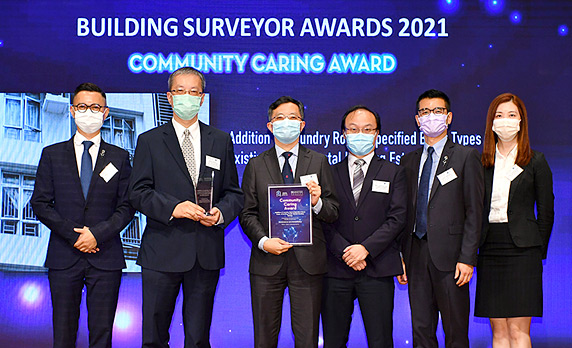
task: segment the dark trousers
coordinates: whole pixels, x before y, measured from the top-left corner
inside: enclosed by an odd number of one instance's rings
[[[296,259],[294,252],[290,249],[287,253],[285,262],[277,274],[272,276],[250,275],[252,309],[253,313],[255,348],[277,348],[279,331],[281,326],[282,312],[284,293],[287,286],[289,290],[292,330],[295,337],[295,347],[299,348],[318,347],[319,320],[323,275],[310,275],[303,270]]]
[[[335,348],[346,347],[348,339],[354,306],[354,299],[358,299],[366,333],[369,347],[380,347],[389,348],[393,347],[393,339],[392,335],[393,325],[394,291],[394,282],[393,277],[383,277],[379,278],[369,277],[363,270],[355,279],[345,279],[328,277],[324,277],[324,287],[322,305],[322,319],[324,339],[324,348]]]
[[[71,348],[76,346],[76,342],[82,295],[82,291],[85,285],[86,291],[86,302],[88,313],[89,347],[111,347],[113,324],[116,310],[121,279],[121,270],[106,271],[95,268],[83,257],[71,267],[63,270],[49,269],[48,274],[53,311],[53,330],[54,348]]]
[[[185,337],[184,348],[197,347],[210,347],[209,337],[215,293],[220,273],[220,270],[204,270],[197,262],[191,271],[184,272],[161,272],[142,268],[143,308],[142,343],[142,347],[169,347],[169,330],[178,295],[182,284],[183,294],[183,321]]]
[[[409,265],[409,269],[407,269],[409,296],[412,315],[413,337],[413,347],[438,348],[438,343],[436,335],[439,313],[440,311],[445,337],[445,347],[450,348],[469,348],[468,331],[470,306],[469,293],[469,284],[458,287],[454,278],[454,272],[442,272],[435,267],[430,256],[427,241],[413,237],[412,247]]]

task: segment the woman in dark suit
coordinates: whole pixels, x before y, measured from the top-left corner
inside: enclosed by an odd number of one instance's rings
[[[483,229],[478,257],[475,317],[489,317],[493,334],[493,347],[530,347],[530,325],[532,316],[541,317],[543,308],[542,289],[542,260],[546,258],[548,243],[554,221],[554,202],[552,174],[544,155],[531,149],[529,144],[527,114],[523,102],[514,94],[507,93],[497,96],[491,103],[487,116],[482,162],[485,169],[485,196]]]

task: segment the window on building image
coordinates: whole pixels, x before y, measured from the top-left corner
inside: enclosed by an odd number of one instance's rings
[[[30,202],[34,187],[35,177],[31,175],[9,172],[2,172],[0,204],[2,208],[1,217],[0,233],[16,235],[39,237],[39,223],[32,209]]]
[[[41,114],[40,107],[41,95],[32,93],[5,93],[5,104],[4,131],[7,138],[37,142],[41,141]]]

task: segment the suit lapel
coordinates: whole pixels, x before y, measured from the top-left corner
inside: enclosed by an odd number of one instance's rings
[[[192,186],[192,181],[184,159],[180,145],[172,123],[174,121],[171,121],[163,127],[163,140],[167,148],[177,164],[180,168],[185,174]]]
[[[532,160],[530,161],[528,165],[523,168],[523,172],[520,173],[517,177],[512,180],[510,184],[509,195],[508,204],[510,205],[512,199],[514,195],[517,190],[519,183],[522,177],[523,177],[527,167],[531,165]]]
[[[264,163],[265,163],[272,182],[278,184],[284,184],[283,180],[282,175],[280,171],[278,160],[275,147],[273,147],[264,153]]]
[[[485,194],[485,204],[484,206],[486,211],[490,210],[491,198],[492,190],[492,186],[494,171],[494,165],[493,167],[487,168],[484,169]],[[511,187],[512,189],[512,184]]]
[[[308,173],[309,163],[310,165],[311,158],[309,150],[304,147],[300,145],[299,147],[297,163],[296,168],[296,172],[294,182],[296,183],[300,183],[300,177],[303,175],[311,174],[313,173]]]
[[[411,164],[412,168],[411,169],[414,175],[411,175],[409,184],[413,191],[412,197],[414,198],[413,201],[413,207],[416,207],[418,187],[419,183],[419,173],[420,169],[419,169],[421,158],[423,152],[423,148],[417,149],[413,156],[413,163]]]
[[[442,153],[439,159],[439,163],[438,163],[436,172],[434,177],[430,194],[429,201],[432,199],[441,186],[437,176],[442,173],[449,169],[451,166],[452,157],[454,152],[454,144],[449,138],[446,143]]]
[[[370,163],[366,174],[364,180],[360,193],[359,199],[357,207],[358,209],[364,201],[366,196],[369,194],[372,189],[372,185],[373,179],[377,174],[383,165],[383,161],[378,157],[375,154]],[[353,197],[353,190],[352,195]]]
[[[347,197],[347,201],[354,203],[352,206],[355,210],[355,206],[353,194],[353,190],[351,184],[349,173],[349,161],[347,155],[346,157],[339,166],[336,167],[338,174],[340,178],[341,185],[344,193]]]
[[[65,171],[73,173],[72,176],[73,177],[71,185],[73,186],[78,195],[84,198],[79,175],[78,166],[75,150],[74,141],[74,135],[66,144],[65,148],[66,154],[65,159],[66,157],[66,166]]]
[[[199,172],[199,178],[203,178],[207,176],[205,174],[206,166],[206,156],[212,153],[212,149],[214,145],[214,139],[211,135],[211,130],[206,125],[199,121],[200,132],[201,140],[201,160]],[[209,176],[210,178],[210,171]]]

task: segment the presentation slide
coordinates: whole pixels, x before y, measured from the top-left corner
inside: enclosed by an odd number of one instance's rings
[[[198,119],[230,134],[234,144],[234,157],[240,181],[247,162],[275,144],[267,126],[269,105],[284,94],[304,102],[306,126],[300,138],[301,144],[325,155],[331,165],[342,161],[348,154],[340,124],[344,112],[356,104],[366,105],[380,114],[381,128],[376,141],[376,155],[399,166],[402,156],[423,146],[425,140],[415,121],[417,96],[429,89],[440,89],[450,96],[453,119],[447,135],[453,142],[482,150],[487,110],[491,101],[500,93],[511,92],[522,98],[528,112],[531,149],[544,153],[554,176],[555,220],[543,273],[544,316],[532,319],[531,336],[534,347],[572,347],[572,278],[565,273],[572,263],[572,136],[563,127],[571,122],[572,36],[572,2],[568,0],[531,1],[503,0],[365,0],[153,1],[127,0],[24,1],[6,0],[0,6],[0,343],[0,347],[52,347],[52,310],[47,272],[44,263],[51,230],[39,222],[30,204],[42,148],[71,138],[77,130],[69,110],[73,91],[81,82],[94,82],[106,92],[110,113],[101,130],[102,139],[127,150],[133,157],[139,134],[170,121],[173,113],[167,99],[169,73],[187,65],[202,71],[206,77],[205,100]],[[212,347],[253,347],[253,330],[248,267],[251,245],[236,219],[225,231],[226,266],[222,271],[215,298],[211,338]],[[127,266],[123,275],[113,335],[114,347],[141,347],[141,269],[135,264],[147,218],[139,212],[121,235]],[[412,347],[411,319],[407,288],[395,282],[394,347]],[[470,347],[491,347],[492,337],[488,319],[470,316]],[[368,346],[357,300],[348,347]],[[294,347],[287,290],[278,347]],[[171,347],[182,347],[184,337],[180,295],[171,326]],[[84,297],[76,346],[88,347],[87,314]],[[471,309],[473,313],[476,278],[470,281]],[[439,327],[438,341],[444,347],[444,337]]]

